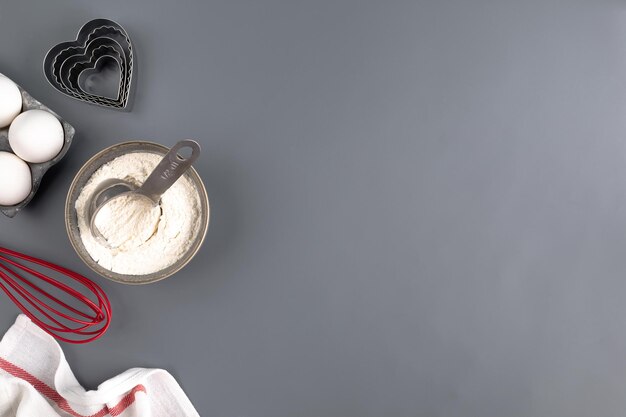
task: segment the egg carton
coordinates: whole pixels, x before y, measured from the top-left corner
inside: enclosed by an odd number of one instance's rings
[[[76,40],[59,44],[50,49],[45,57],[43,67],[46,78],[55,89],[68,96],[89,103],[116,109],[123,110],[128,106],[130,98],[131,84],[133,76],[133,50],[131,41],[126,31],[116,22],[106,19],[96,19],[87,23],[79,30]],[[119,87],[115,98],[97,94],[81,84],[81,79],[91,73],[100,73],[101,66],[107,59],[115,61],[119,67],[120,73]]]
[[[0,211],[8,217],[12,218],[32,200],[40,185],[44,175],[50,168],[61,160],[65,156],[71,145],[75,132],[74,128],[53,111],[34,98],[20,86],[18,86],[22,96],[22,112],[29,110],[37,109],[46,111],[58,118],[62,125],[64,132],[64,143],[60,152],[51,160],[41,163],[27,163],[30,167],[32,178],[32,188],[30,193],[27,198],[17,205],[9,206],[0,206]],[[13,153],[8,140],[8,134],[9,126],[0,129],[0,151],[7,151]]]

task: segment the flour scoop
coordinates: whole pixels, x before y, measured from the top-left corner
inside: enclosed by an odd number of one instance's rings
[[[200,155],[200,145],[192,140],[182,140],[172,147],[142,185],[138,187],[130,182],[121,179],[113,178],[101,182],[95,190],[86,206],[86,217],[92,234],[102,245],[111,246],[96,225],[96,218],[101,209],[114,200],[129,196],[146,201],[153,205],[157,205],[161,197],[192,165]],[[190,150],[190,156],[181,156],[180,152]]]

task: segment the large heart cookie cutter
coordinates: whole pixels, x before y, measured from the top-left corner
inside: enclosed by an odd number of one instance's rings
[[[63,69],[69,61],[84,58],[85,55],[90,53],[90,48],[104,45],[108,45],[120,51],[119,55],[125,57],[124,61],[132,66],[132,56],[127,48],[126,50],[121,46],[128,42],[126,36],[113,27],[100,27],[93,30],[87,37],[85,46],[73,46],[57,51],[61,46],[53,48],[52,53],[47,56],[44,66],[48,68],[52,67],[52,77],[49,78],[50,83],[56,88],[65,94],[80,100],[94,101],[98,102],[103,101],[103,104],[113,107],[121,107],[121,103],[112,101],[93,95],[85,94],[67,81],[68,75]],[[129,84],[130,80],[125,77],[120,77],[120,84],[124,83],[123,89],[119,89],[127,96],[129,91],[125,86]],[[122,67],[122,62],[118,60],[118,65]]]
[[[133,48],[127,32],[117,23],[107,19],[95,19],[85,24],[79,31],[75,41],[65,42],[55,46],[49,50],[44,60],[44,73],[49,83],[60,92],[70,97],[93,104],[122,110],[127,108],[130,99],[131,85],[133,74]],[[105,59],[115,62],[119,71],[119,86],[116,97],[109,97],[87,89],[82,85],[87,75],[98,71]]]

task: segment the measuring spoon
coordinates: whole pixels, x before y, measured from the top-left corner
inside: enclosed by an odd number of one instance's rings
[[[197,159],[200,153],[200,145],[194,140],[183,140],[173,146],[156,167],[143,184],[139,187],[125,180],[113,178],[102,181],[94,191],[86,205],[87,209],[86,217],[92,234],[96,239],[107,246],[108,242],[95,225],[95,220],[100,209],[114,199],[131,194],[137,197],[150,200],[153,205],[158,204],[162,195],[186,172]],[[191,155],[186,158],[177,153],[186,148],[191,149]]]

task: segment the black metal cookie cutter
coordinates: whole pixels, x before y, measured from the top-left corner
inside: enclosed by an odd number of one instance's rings
[[[64,94],[79,100],[98,105],[123,110],[128,106],[133,75],[133,50],[131,41],[126,31],[116,22],[106,19],[96,19],[87,23],[79,30],[76,40],[59,44],[50,49],[45,57],[43,67],[46,78],[53,87]],[[98,89],[98,78],[105,66],[114,64],[119,72],[119,85],[116,91],[111,94],[106,94]]]

